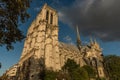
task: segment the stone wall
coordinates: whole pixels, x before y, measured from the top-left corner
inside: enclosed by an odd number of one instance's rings
[[[14,79],[11,80],[44,80],[42,79],[44,75],[43,73],[42,73],[44,69],[44,59],[40,58],[41,59],[36,59],[32,56],[26,60],[22,63],[23,64],[18,67],[16,75]]]
[[[81,66],[87,65],[86,64],[83,59],[83,57],[78,49],[75,45],[66,44],[61,42],[59,42],[59,46],[60,60],[60,66],[62,67],[64,65],[68,58],[71,59],[72,59],[78,64]]]

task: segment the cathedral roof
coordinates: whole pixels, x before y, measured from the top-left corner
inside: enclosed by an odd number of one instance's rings
[[[80,53],[78,48],[76,48],[78,47],[74,45],[61,42],[59,42],[59,47],[62,48],[69,50],[73,52]]]

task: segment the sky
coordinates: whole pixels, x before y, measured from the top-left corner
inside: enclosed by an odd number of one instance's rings
[[[83,44],[89,43],[90,39],[91,36],[94,40],[95,37],[98,43],[99,43],[101,48],[102,48],[104,56],[105,55],[109,55],[111,54],[120,56],[120,15],[120,0],[33,0],[29,9],[28,10],[31,16],[29,20],[26,23],[22,24],[19,25],[20,30],[23,31],[23,34],[26,35],[28,29],[31,23],[39,12],[42,6],[46,3],[58,11],[59,19],[59,41],[75,45],[76,43],[76,26],[78,26],[79,27],[80,35],[81,40]],[[14,44],[14,50],[8,51],[7,50],[5,47],[6,46],[0,47],[0,62],[2,63],[2,67],[0,70],[0,75],[1,75],[8,69],[19,61],[21,53],[22,53],[24,43],[24,39],[22,42],[18,42]]]

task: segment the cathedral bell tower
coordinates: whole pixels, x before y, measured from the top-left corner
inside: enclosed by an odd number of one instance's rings
[[[25,42],[24,47],[20,60],[20,64],[26,60],[26,55],[28,59],[28,56],[33,56],[36,58],[34,59],[39,59],[43,58],[44,60],[44,62],[46,69],[60,70],[59,56],[58,39],[58,15],[57,11],[52,8],[46,4],[42,7],[42,9],[41,10],[34,21],[32,23],[28,30],[27,36]]]
[[[43,6],[42,12],[44,13],[42,13],[43,17],[43,20],[47,21],[44,23],[46,23],[45,26],[46,26],[45,33],[45,55],[44,53],[45,60],[45,64],[46,68],[55,70],[59,70],[60,68],[59,58],[59,54],[58,39],[58,16],[57,11],[50,7],[46,4]]]

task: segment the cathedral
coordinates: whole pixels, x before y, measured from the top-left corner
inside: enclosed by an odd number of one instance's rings
[[[85,65],[89,65],[93,67],[94,67],[97,72],[97,75],[100,77],[105,77],[105,74],[103,65],[103,61],[102,50],[96,40],[90,40],[89,44],[85,45],[82,45],[82,41],[80,39],[79,30],[77,26],[76,28],[77,38],[76,43],[77,41],[77,45],[72,45],[61,42],[58,39],[58,33],[59,29],[58,22],[58,15],[57,11],[46,4],[45,4],[35,19],[31,24],[28,30],[26,38],[24,43],[24,47],[19,61],[15,66],[18,66],[7,71],[8,76],[11,76],[11,73],[15,71],[16,71],[14,75],[12,73],[12,76],[16,76],[17,75],[17,71],[22,72],[22,69],[29,69],[31,70],[27,72],[23,72],[27,74],[29,73],[29,80],[34,80],[30,77],[32,77],[37,74],[37,71],[41,69],[40,68],[44,63],[45,68],[49,70],[57,71],[61,70],[62,67],[68,59],[73,59],[76,63],[80,65],[80,67]],[[36,64],[40,64],[37,68],[34,66],[32,66]],[[33,63],[32,59],[36,60]],[[21,80],[23,79],[19,79],[17,80]],[[24,67],[27,66],[27,68]],[[18,74],[21,75],[23,74]]]

